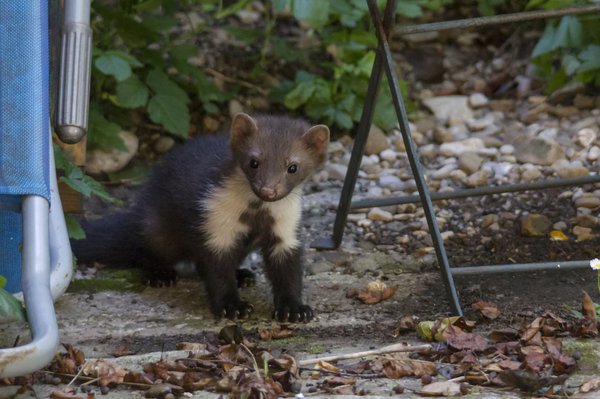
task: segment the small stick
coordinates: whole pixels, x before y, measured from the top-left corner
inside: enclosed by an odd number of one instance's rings
[[[88,361],[86,361],[80,368],[80,369],[78,372],[71,380],[67,385],[67,387],[73,384],[81,375],[84,369],[88,363]]]
[[[309,359],[305,359],[298,362],[299,367],[317,363],[320,361],[324,361],[329,362],[339,360],[352,359],[370,356],[374,356],[388,353],[405,352],[413,352],[431,350],[433,345],[427,344],[409,346],[402,344],[394,344],[377,349],[340,355],[335,355],[318,358]]]

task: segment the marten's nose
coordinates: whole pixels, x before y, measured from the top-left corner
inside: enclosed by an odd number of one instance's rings
[[[260,190],[261,196],[266,199],[274,199],[276,196],[276,192],[274,189],[267,187],[262,187]]]

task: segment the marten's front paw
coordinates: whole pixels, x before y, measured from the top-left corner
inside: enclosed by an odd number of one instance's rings
[[[236,272],[236,277],[238,288],[243,288],[255,286],[256,282],[255,274],[251,271],[247,269],[237,269]]]
[[[177,278],[177,274],[175,270],[171,268],[163,268],[161,269],[145,269],[143,273],[143,282],[147,285],[153,287],[162,287],[175,286]]]
[[[218,317],[226,318],[231,320],[240,319],[246,318],[250,316],[254,309],[252,305],[245,301],[237,299],[225,302],[222,306],[220,306],[213,310],[214,314]]]
[[[283,303],[277,306],[273,314],[273,318],[280,322],[308,322],[314,318],[314,313],[311,307],[307,305],[301,304]]]

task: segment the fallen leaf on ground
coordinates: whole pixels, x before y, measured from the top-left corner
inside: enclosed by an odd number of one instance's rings
[[[598,390],[600,387],[600,378],[596,377],[595,377],[581,385],[579,389],[580,392],[585,393]]]
[[[533,371],[529,370],[507,370],[499,374],[502,381],[507,385],[511,387],[516,387],[526,392],[533,392],[551,384],[551,379],[547,377],[541,377]]]
[[[496,304],[489,302],[483,301],[479,301],[472,304],[472,308],[479,311],[483,316],[491,320],[495,320],[500,316],[500,312]]]
[[[525,331],[521,336],[521,340],[525,342],[527,342],[531,340],[540,330],[542,326],[544,321],[543,317],[537,317],[535,320],[528,325]]]
[[[353,385],[356,383],[356,379],[352,377],[332,376],[328,377],[326,377],[323,382],[323,384],[328,386],[331,387],[336,387],[346,385]]]
[[[483,351],[489,347],[486,339],[480,335],[463,331],[451,325],[445,329],[444,334],[445,340],[447,344],[455,349],[460,350],[479,351]]]
[[[115,357],[119,357],[131,355],[135,354],[135,352],[131,351],[127,346],[123,345],[118,345],[111,353],[111,355]]]
[[[582,303],[582,312],[584,319],[584,323],[580,326],[579,333],[584,336],[594,336],[598,335],[598,331],[596,310],[595,305],[588,293],[584,291],[584,295]]]
[[[99,359],[93,362],[87,363],[84,367],[82,373],[87,376],[92,376],[99,379],[99,386],[107,386],[111,384],[117,384],[122,383],[127,372],[124,368],[106,360]]]
[[[268,341],[287,338],[294,336],[294,331],[286,326],[278,326],[273,328],[259,328],[258,331],[261,340]]]
[[[361,301],[366,304],[375,304],[390,298],[394,294],[398,288],[398,286],[388,287],[384,282],[380,281],[374,281],[369,283],[366,290],[362,291],[354,289],[349,289],[346,293],[346,297],[350,298],[355,297]]]
[[[176,348],[179,350],[191,351],[194,352],[205,351],[207,348],[207,344],[203,343],[187,342],[181,342],[176,344]]]
[[[444,330],[450,325],[456,326],[460,329],[465,329],[470,330],[474,327],[475,323],[467,320],[461,316],[454,316],[452,317],[446,318],[434,321],[422,321],[417,326],[417,335],[425,340],[430,341],[444,342],[445,338],[443,334]]]
[[[569,239],[568,238],[562,231],[556,230],[554,230],[550,232],[550,239],[553,241],[566,241]]]
[[[431,376],[436,374],[436,366],[433,362],[416,359],[408,359],[379,359],[374,362],[373,367],[374,371],[382,372],[387,378],[396,379],[411,376],[421,377],[427,375]]]
[[[50,398],[53,399],[84,399],[85,397],[86,396],[77,395],[76,393],[76,389],[69,388],[65,388],[65,390],[55,390],[50,394]]]
[[[415,316],[404,316],[399,321],[395,336],[399,335],[398,334],[403,332],[414,331],[417,325],[418,318]]]
[[[423,396],[437,397],[438,396],[462,396],[462,392],[458,383],[451,381],[440,381],[438,382],[434,382],[430,384],[423,386],[421,390],[417,392],[419,394]]]

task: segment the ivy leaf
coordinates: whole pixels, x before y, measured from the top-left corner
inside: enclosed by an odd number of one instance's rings
[[[284,101],[285,106],[291,109],[296,109],[305,103],[312,96],[316,89],[315,80],[301,82],[285,96]]]
[[[115,148],[125,152],[126,149],[125,144],[118,134],[123,129],[119,125],[113,122],[109,121],[101,114],[96,109],[91,109],[89,116],[89,125],[88,142],[91,148],[95,148],[107,150]]]
[[[551,24],[547,24],[542,35],[538,41],[532,52],[531,58],[535,58],[547,53],[551,52],[554,48],[555,36],[555,29]]]
[[[600,45],[593,44],[587,46],[579,55],[580,60],[581,58],[582,63],[577,72],[585,72],[600,69]]]
[[[160,94],[174,99],[184,104],[184,108],[188,108],[185,105],[189,103],[189,98],[186,92],[176,83],[160,70],[154,69],[147,74],[146,83],[156,94]]]
[[[11,294],[2,288],[0,288],[0,323],[4,323],[12,321],[26,321],[25,311],[21,303]]]
[[[402,15],[409,18],[415,18],[423,16],[422,10],[420,5],[416,3],[402,2],[402,1],[397,4],[397,12]]]
[[[580,47],[583,43],[583,30],[582,25],[578,18],[574,16],[563,16],[555,33],[554,39],[555,41],[553,45],[554,49],[561,48]]]
[[[69,238],[77,240],[83,239],[87,238],[85,232],[78,221],[73,216],[69,214],[65,214],[65,220]]]
[[[63,175],[58,179],[68,185],[75,190],[87,197],[93,194],[111,203],[120,203],[121,201],[109,194],[99,182],[84,174],[81,169],[66,158],[60,148],[55,145],[54,147],[54,151],[56,163],[56,168],[63,171]]]
[[[168,94],[159,93],[152,97],[148,104],[147,110],[151,120],[164,126],[170,132],[182,137],[187,137],[190,121],[190,117],[186,103],[177,97],[174,97]]]
[[[119,56],[114,54],[105,54],[95,59],[94,64],[98,70],[104,74],[109,76],[113,76],[117,81],[122,81],[129,78],[131,76],[132,72],[130,64],[125,60]]]
[[[151,30],[158,33],[166,31],[176,26],[178,21],[175,18],[164,15],[146,15],[143,20],[142,25]]]
[[[114,50],[109,50],[104,52],[101,54],[108,55],[113,55],[125,61],[132,67],[142,67],[143,65],[141,61],[139,61],[139,59],[132,55],[128,53],[122,51]]]
[[[145,106],[147,102],[149,95],[148,87],[135,76],[132,76],[128,79],[117,83],[116,90],[117,98],[119,105],[125,108],[135,108]]]
[[[328,19],[329,18],[330,6],[328,1],[314,0],[294,0],[292,3],[292,13],[296,19],[307,23],[313,28],[318,28],[324,26]]]

